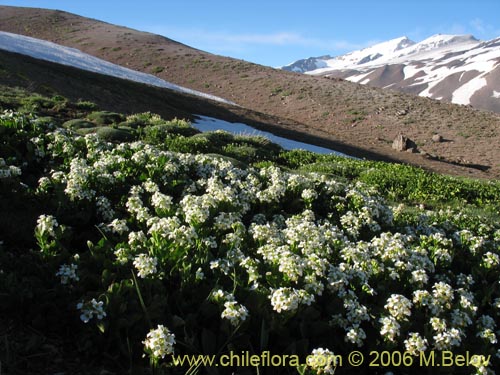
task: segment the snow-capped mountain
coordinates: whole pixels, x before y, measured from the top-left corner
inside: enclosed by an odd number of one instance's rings
[[[201,97],[229,104],[234,104],[234,103],[222,98],[183,87],[164,80],[152,75],[126,68],[95,57],[87,54],[77,49],[63,46],[43,40],[11,33],[0,31],[0,49],[30,56],[39,59],[75,67],[80,69],[124,79],[147,84]]]
[[[476,107],[491,110],[500,113],[500,38],[485,42],[480,41],[470,35],[444,35],[438,34],[416,43],[405,37],[395,39],[337,57],[326,56],[298,61],[282,68],[282,69],[309,74],[343,78],[355,82],[378,87],[394,89],[418,95],[465,105],[471,104]]]
[[[333,57],[327,55],[325,56],[309,58],[310,59],[299,60],[282,68],[282,69],[302,73],[313,72],[324,69],[326,70],[337,69],[348,69],[352,67],[380,60],[385,56],[390,55],[400,50],[415,44],[416,43],[405,37],[401,37],[381,43],[375,45],[361,50],[352,52],[341,56]]]

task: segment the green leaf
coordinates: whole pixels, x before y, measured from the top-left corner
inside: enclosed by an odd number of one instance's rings
[[[106,326],[105,322],[101,321],[97,323],[97,326],[100,332],[104,334],[106,330]]]
[[[307,365],[306,364],[302,364],[296,367],[297,371],[300,375],[304,375],[306,371],[307,367]]]

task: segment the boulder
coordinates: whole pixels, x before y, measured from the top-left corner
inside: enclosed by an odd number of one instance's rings
[[[394,140],[392,144],[392,148],[398,151],[406,151],[410,149],[414,150],[410,152],[415,152],[417,151],[417,147],[414,141],[413,141],[407,137],[401,134],[399,134]]]

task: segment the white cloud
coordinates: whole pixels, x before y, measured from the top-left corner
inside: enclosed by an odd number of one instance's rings
[[[481,18],[476,18],[469,22],[470,25],[473,29],[476,34],[480,37],[485,37],[486,39],[490,39],[495,38],[500,36],[500,29],[495,26],[492,25],[484,22]]]
[[[417,27],[412,31],[407,34],[417,42],[435,34],[451,34],[458,35],[471,34],[477,38],[484,40],[489,40],[500,36],[500,29],[499,29],[479,18],[475,18],[467,22],[462,23],[444,24],[438,25],[429,28]]]
[[[331,40],[307,37],[299,33],[286,31],[270,33],[242,33],[218,32],[210,31],[199,29],[188,29],[164,27],[147,27],[148,31],[163,35],[167,37],[193,46],[199,48],[209,48],[220,51],[242,51],[249,47],[268,46],[284,46],[311,47],[323,50],[327,53],[339,50],[353,50],[369,46],[371,42],[365,43],[353,43],[346,40]]]
[[[486,32],[486,27],[485,29],[484,23],[481,19],[477,18],[471,21],[470,20],[470,24],[474,29],[475,31],[482,34]]]

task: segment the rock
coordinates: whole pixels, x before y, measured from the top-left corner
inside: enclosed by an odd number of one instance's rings
[[[432,141],[436,143],[439,143],[443,141],[443,137],[439,134],[436,134],[432,136]]]
[[[398,151],[406,151],[410,149],[411,149],[415,150],[410,152],[417,152],[417,147],[414,141],[401,134],[399,134],[394,140],[392,144],[392,148]]]

